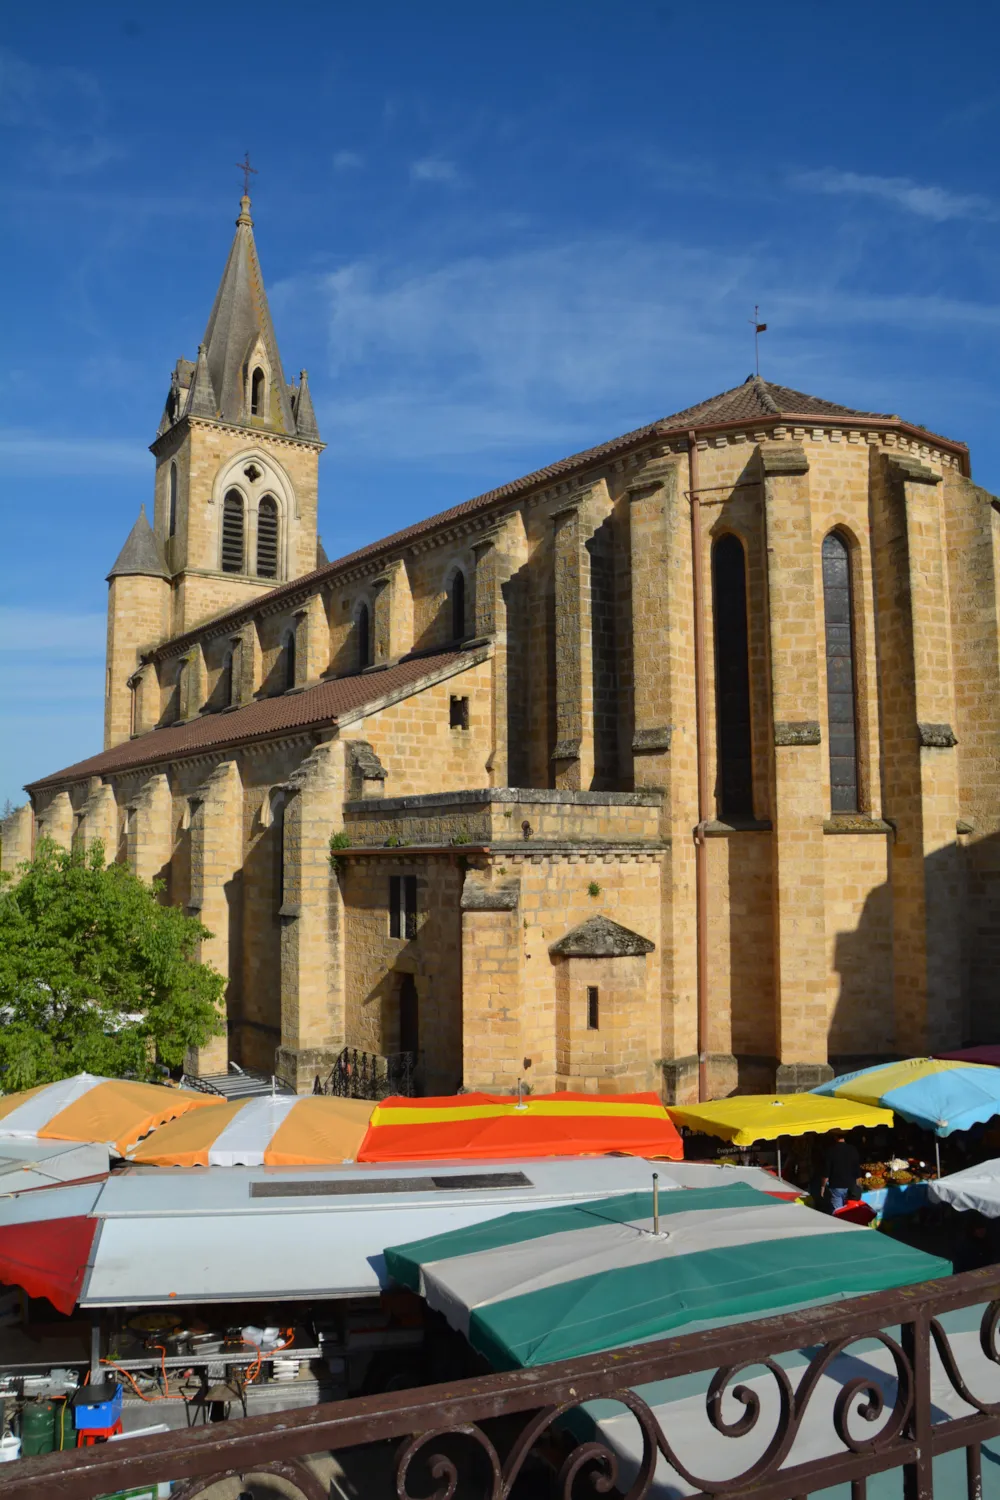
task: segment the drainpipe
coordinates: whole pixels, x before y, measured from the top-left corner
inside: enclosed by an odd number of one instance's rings
[[[705,827],[710,818],[704,613],[704,587],[698,455],[695,431],[688,433],[689,488],[691,515],[697,758],[698,822],[695,831],[696,861],[697,964],[696,973],[698,1076],[699,1102],[708,1099],[707,1061],[708,1006],[708,872]]]

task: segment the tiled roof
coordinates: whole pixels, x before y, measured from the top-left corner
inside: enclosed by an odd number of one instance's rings
[[[855,418],[876,421],[899,421],[896,417],[856,410],[750,376],[745,383],[691,407],[560,460],[400,530],[284,584],[248,604],[237,607],[162,645],[178,649],[205,633],[254,615],[259,609],[308,591],[347,568],[380,554],[387,553],[451,523],[486,512],[497,505],[605,459],[609,459],[653,439],[687,432],[691,427],[734,424],[785,417]]]
[[[434,655],[405,659],[383,671],[370,672],[329,680],[303,691],[262,699],[234,711],[204,714],[195,719],[152,731],[29,784],[29,792],[211,751],[321,725],[334,726],[339,717],[390,696],[417,689],[425,679],[479,658],[473,652],[455,650]]]

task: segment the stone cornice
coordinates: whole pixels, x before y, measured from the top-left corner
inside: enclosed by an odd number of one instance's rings
[[[265,439],[279,445],[310,449],[318,453],[323,451],[327,445],[322,441],[274,431],[265,427],[254,428],[210,418],[185,413],[163,433],[159,434],[149,446],[149,451],[159,457],[159,451],[167,446],[166,440],[184,431],[185,423],[189,428],[203,427],[231,433],[253,434],[256,439]]]

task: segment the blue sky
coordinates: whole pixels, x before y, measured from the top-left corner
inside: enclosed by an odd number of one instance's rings
[[[26,781],[100,748],[106,573],[151,486],[153,439],[175,358],[195,355],[232,235],[240,188],[234,163],[250,149],[257,239],[286,373],[307,366],[324,439],[319,524],[330,557],[533,468],[738,383],[751,371],[753,304],[770,325],[760,353],[763,375],[861,408],[895,412],[971,444],[976,481],[1000,491],[1000,433],[996,420],[1000,302],[997,285],[1000,12],[984,4],[685,6],[657,0],[514,0],[492,7],[453,3],[178,3],[163,7],[55,3],[7,10],[0,48],[0,264],[6,296],[0,339],[0,804]]]

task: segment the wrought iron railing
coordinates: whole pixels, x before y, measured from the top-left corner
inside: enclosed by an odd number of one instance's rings
[[[411,1096],[413,1091],[416,1056],[413,1052],[402,1052],[385,1056],[371,1053],[357,1048],[344,1048],[337,1059],[333,1069],[325,1081],[316,1076],[313,1093],[360,1099],[378,1100],[394,1095]]]
[[[939,1500],[982,1500],[982,1443],[1000,1434],[1000,1401],[982,1394],[983,1375],[994,1375],[994,1396],[1000,1396],[1000,1267],[754,1322],[616,1350],[543,1367],[238,1420],[25,1460],[0,1468],[0,1500],[82,1500],[163,1480],[181,1481],[174,1500],[189,1500],[224,1478],[268,1474],[285,1478],[308,1500],[326,1500],[328,1491],[305,1462],[308,1455],[347,1451],[383,1439],[397,1445],[384,1491],[366,1485],[366,1500],[410,1500],[417,1495],[452,1500],[459,1492],[455,1445],[467,1445],[484,1463],[485,1485],[476,1492],[490,1500],[507,1500],[529,1461],[544,1457],[522,1494],[571,1500],[615,1489],[634,1500],[648,1495],[660,1455],[701,1500],[790,1500],[849,1483],[853,1500],[866,1500],[868,1478],[890,1470],[901,1470],[905,1500],[934,1500],[934,1459],[964,1449],[965,1482],[938,1487]],[[724,1478],[708,1476],[678,1451],[690,1437],[691,1410],[661,1408],[661,1421],[639,1391],[652,1382],[709,1373],[705,1421],[733,1458]],[[622,1465],[600,1429],[575,1445],[565,1432],[568,1414],[596,1399],[632,1412],[641,1435],[641,1454],[622,1481]],[[860,1350],[854,1378],[841,1380],[831,1411],[816,1401],[818,1388],[835,1361],[864,1340],[874,1341],[887,1371]],[[978,1378],[974,1378],[941,1322],[946,1314],[976,1307]],[[793,1446],[808,1419],[812,1459],[791,1463]],[[773,1384],[770,1416],[757,1391],[746,1383],[752,1370]],[[938,1385],[962,1411],[946,1416],[939,1393],[931,1403],[932,1363]],[[807,1360],[796,1380],[779,1357],[795,1350]],[[750,1435],[758,1454],[748,1464],[737,1449]]]

